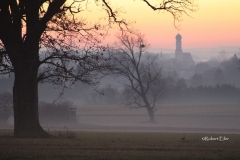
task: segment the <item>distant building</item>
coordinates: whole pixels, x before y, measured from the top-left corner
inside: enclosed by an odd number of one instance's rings
[[[194,72],[194,66],[195,62],[194,62],[192,57],[190,53],[188,52],[183,52],[182,47],[182,36],[179,34],[177,34],[175,38],[176,38],[176,44],[175,57],[173,58],[171,58],[164,63],[164,67],[165,72],[169,72],[176,71],[179,77],[187,79],[189,79],[193,76]],[[164,62],[164,54],[163,55],[161,51],[160,57]],[[174,56],[174,53],[173,54]]]
[[[186,69],[192,67],[194,64],[194,62],[190,53],[188,52],[183,52],[182,49],[182,36],[179,34],[177,34],[176,37],[176,45],[175,56],[175,60],[180,63],[183,69]]]

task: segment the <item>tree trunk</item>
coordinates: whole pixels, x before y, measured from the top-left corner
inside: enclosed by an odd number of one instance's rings
[[[146,108],[147,108],[150,120],[151,123],[154,123],[155,121],[154,113],[153,109],[150,105],[145,93],[143,92],[143,88],[142,91],[142,96],[141,94],[142,99],[144,102]]]
[[[38,69],[38,65],[36,62],[27,60],[22,60],[20,61],[20,65],[16,65],[14,66],[15,72],[15,78],[13,90],[14,113],[14,137],[47,137],[48,135],[42,128],[40,125],[39,121],[38,106],[38,86],[37,77]]]
[[[155,121],[154,112],[152,108],[149,107],[147,108],[150,120],[151,123],[154,123]]]

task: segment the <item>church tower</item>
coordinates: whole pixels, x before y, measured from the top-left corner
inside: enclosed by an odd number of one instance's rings
[[[177,59],[179,59],[181,54],[182,54],[182,44],[181,39],[182,41],[182,36],[178,33],[176,36],[176,44],[175,57]]]

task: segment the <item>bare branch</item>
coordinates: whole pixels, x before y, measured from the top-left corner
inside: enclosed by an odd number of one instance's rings
[[[157,11],[161,11],[161,10],[169,12],[173,17],[174,23],[174,25],[178,30],[179,28],[180,27],[176,25],[176,21],[181,21],[181,18],[183,14],[189,15],[190,17],[189,12],[193,12],[197,10],[198,8],[198,7],[195,0],[162,0],[162,2],[158,5],[156,6],[152,4],[152,3],[147,0],[143,0],[152,10]]]

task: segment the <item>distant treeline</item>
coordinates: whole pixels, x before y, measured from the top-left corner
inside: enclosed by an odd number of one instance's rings
[[[162,98],[161,104],[239,104],[240,102],[240,88],[237,87],[233,85],[226,84],[211,86],[188,87],[184,79],[181,79],[176,82],[167,84],[169,88],[168,92],[165,97]],[[120,91],[115,88],[111,86],[107,86],[101,89],[104,94],[101,94],[92,92],[91,96],[88,97],[89,101],[88,100],[89,104],[94,105],[120,105],[124,104],[125,101],[124,96],[124,91]],[[169,82],[171,81],[170,79]]]
[[[234,56],[227,60],[223,61],[217,61],[211,60],[207,62],[202,62],[198,63],[192,67],[187,69],[181,69],[181,67],[173,66],[171,66],[171,64],[169,60],[162,61],[160,62],[163,66],[163,75],[166,77],[170,77],[174,79],[175,81],[180,79],[181,78],[185,79],[187,85],[192,87],[203,86],[212,86],[226,84],[231,84],[240,87],[240,61],[236,54]]]
[[[212,61],[198,63],[190,69],[182,70],[184,69],[178,70],[171,65],[170,60],[163,60],[158,62],[163,66],[162,76],[166,78],[168,91],[166,95],[162,98],[161,104],[240,104],[240,59],[235,55],[231,58],[221,62],[210,60]],[[106,76],[100,81],[100,85],[93,89],[91,87],[84,85],[80,82],[78,82],[70,89],[66,89],[64,93],[64,98],[69,100],[78,105],[121,105],[125,103],[126,99],[124,90],[125,90],[124,86],[118,84],[124,81],[124,79]],[[39,85],[39,100],[51,102],[58,98],[59,94],[62,90],[53,86],[49,84]],[[14,80],[13,76],[10,77],[0,78],[0,92],[6,91],[12,93],[12,88]],[[0,108],[0,113],[4,110]],[[182,76],[186,73],[186,77]]]
[[[167,96],[166,99],[163,99],[163,103],[168,104],[239,104],[240,102],[240,88],[238,88],[232,85],[226,84],[222,84],[224,85],[208,86],[188,87],[185,86],[187,85],[176,85],[172,87]]]

